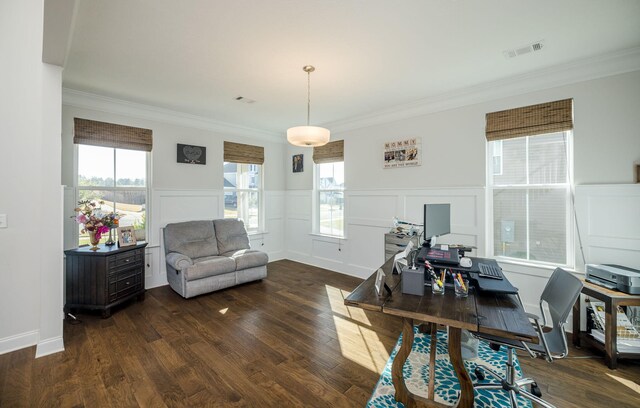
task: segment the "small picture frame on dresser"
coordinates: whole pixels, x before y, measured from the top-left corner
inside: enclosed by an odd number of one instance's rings
[[[135,235],[134,228],[129,226],[129,227],[117,227],[118,235],[118,246],[121,247],[133,246],[136,245],[136,239]]]

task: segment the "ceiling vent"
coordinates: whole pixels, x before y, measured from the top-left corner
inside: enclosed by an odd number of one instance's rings
[[[234,98],[236,101],[240,101],[240,102],[248,104],[252,104],[256,102],[255,100],[251,99],[241,96],[236,96],[238,97]]]
[[[513,58],[532,53],[541,51],[544,46],[544,41],[539,41],[534,43],[508,50],[502,52],[506,58]]]

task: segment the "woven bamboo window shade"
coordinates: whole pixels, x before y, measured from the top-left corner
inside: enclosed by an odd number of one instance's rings
[[[264,147],[230,142],[224,141],[224,161],[229,162],[247,164],[258,164],[262,165],[264,162]]]
[[[124,149],[147,151],[152,151],[152,130],[121,125],[102,122],[78,118],[74,118],[74,144],[81,144]]]
[[[507,139],[519,137],[550,133],[561,132],[573,129],[573,109],[572,105],[573,99],[566,99],[557,101],[523,107],[496,112],[486,114],[486,137],[487,141],[491,141]]]
[[[316,147],[313,148],[313,159],[314,163],[318,164],[323,163],[330,163],[335,162],[344,161],[344,140],[338,140],[336,141],[330,142],[322,146]]]

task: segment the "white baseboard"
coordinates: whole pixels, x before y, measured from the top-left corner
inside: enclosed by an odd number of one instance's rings
[[[36,345],[38,341],[39,334],[37,330],[36,330],[0,339],[0,354],[3,354],[31,346]]]
[[[62,336],[52,338],[41,341],[37,344],[36,353],[35,357],[37,358],[64,351],[64,344]]]

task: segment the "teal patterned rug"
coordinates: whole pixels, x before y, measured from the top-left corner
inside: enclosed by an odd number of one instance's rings
[[[412,351],[403,368],[403,373],[407,387],[412,393],[426,397],[428,394],[430,346],[430,335],[419,334],[417,325],[414,329],[415,337]],[[454,406],[458,399],[460,387],[452,365],[449,360],[446,331],[438,331],[436,358],[435,401]],[[403,407],[402,403],[397,402],[394,397],[395,391],[392,383],[391,370],[393,360],[399,349],[402,341],[401,335],[386,365],[379,381],[368,403],[367,408]],[[465,360],[465,365],[473,382],[478,382],[475,376],[474,371],[476,365],[492,367],[497,373],[504,373],[504,368],[507,361],[507,352],[503,346],[498,353],[494,351],[486,343],[481,341],[479,345],[478,358]],[[498,390],[475,390],[475,407],[482,408],[509,407],[508,393]],[[531,402],[523,397],[518,397],[518,403],[520,407],[532,408]],[[518,379],[522,377],[522,372],[517,357],[513,356]],[[488,374],[486,380],[479,383],[493,382],[497,381]]]

